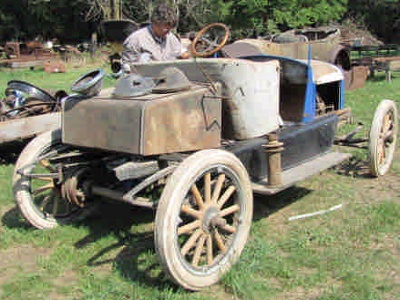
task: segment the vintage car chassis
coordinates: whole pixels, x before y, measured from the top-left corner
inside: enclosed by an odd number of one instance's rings
[[[216,283],[239,257],[247,240],[252,220],[253,204],[253,193],[274,194],[310,176],[340,163],[351,155],[333,150],[339,124],[351,112],[344,107],[343,74],[335,66],[316,61],[302,61],[274,56],[260,55],[238,59],[194,59],[172,62],[158,62],[134,66],[141,79],[132,79],[136,85],[142,85],[145,78],[160,78],[159,73],[170,67],[177,68],[188,77],[190,84],[165,93],[149,88],[147,93],[132,96],[113,90],[104,90],[97,94],[98,78],[89,80],[84,76],[72,86],[79,94],[72,95],[64,102],[61,129],[45,133],[32,140],[22,152],[16,164],[13,185],[16,202],[22,214],[32,226],[43,229],[79,220],[89,212],[91,207],[104,197],[156,210],[154,233],[155,247],[162,267],[175,283],[189,290],[198,290]],[[385,175],[391,164],[395,148],[398,122],[397,109],[393,101],[385,100],[377,108],[368,138],[371,172],[375,176]],[[348,143],[353,134],[349,134],[341,143]]]

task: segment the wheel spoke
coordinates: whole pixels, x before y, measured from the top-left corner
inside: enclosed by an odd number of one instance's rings
[[[32,192],[33,195],[37,195],[44,192],[49,190],[53,188],[54,188],[54,184],[52,180],[50,183],[49,181],[49,183],[42,186],[36,189]]]
[[[192,222],[182,226],[178,228],[178,235],[186,234],[187,233],[191,231],[200,227],[201,223],[201,221],[200,220],[196,220]]]
[[[197,204],[199,208],[199,209],[203,209],[204,205],[204,202],[199,190],[198,189],[196,184],[194,183],[191,188],[191,191]]]
[[[181,255],[184,256],[186,255],[189,250],[193,248],[195,244],[198,239],[202,234],[204,232],[200,229],[197,229],[190,237],[186,242],[181,249]]]
[[[391,143],[393,140],[393,134],[394,134],[392,130],[388,130],[383,134],[382,138],[385,143]]]
[[[228,188],[221,197],[218,201],[218,207],[221,208],[232,195],[235,191],[236,190],[235,186],[232,185],[228,187]]]
[[[226,177],[223,173],[219,175],[218,178],[216,185],[214,189],[211,202],[216,204],[219,197],[220,197],[220,193],[224,182]]]
[[[225,225],[218,227],[225,231],[232,234],[236,232],[236,228],[230,225],[226,224]]]
[[[38,180],[44,181],[47,182],[51,183],[50,182],[54,183],[53,179],[55,178],[51,177],[45,176],[49,174],[44,174],[44,176],[32,177]],[[38,175],[40,174],[35,174]]]
[[[213,243],[212,236],[209,234],[207,237],[207,241],[206,245],[207,249],[207,263],[208,265],[212,265],[213,261]]]
[[[381,139],[381,141],[379,141],[378,146],[378,160],[379,164],[383,164],[385,159],[385,148],[384,143]]]
[[[204,176],[204,184],[205,200],[205,204],[210,203],[211,199],[211,175],[210,173],[206,173]]]
[[[204,244],[206,240],[207,236],[204,234],[203,233],[198,241],[193,257],[192,261],[192,265],[197,266],[198,266],[200,259],[202,251],[203,253]]]
[[[239,205],[235,204],[236,205],[233,205],[225,209],[220,211],[219,216],[222,217],[223,217],[236,212],[239,211],[240,208]]]
[[[53,173],[56,173],[57,172],[56,169],[53,168],[53,167],[48,160],[43,160],[45,159],[41,160],[40,161],[40,165],[41,165],[48,170]]]
[[[50,197],[55,195],[50,194],[52,195],[48,195],[44,197],[41,204],[39,208],[46,217],[48,215],[46,211],[45,212],[45,208],[50,202],[52,197]]]
[[[203,214],[199,211],[192,208],[188,205],[182,205],[181,210],[181,212],[185,214],[193,217],[197,219],[201,219]]]
[[[226,247],[223,240],[221,236],[217,230],[215,230],[213,234],[214,236],[214,238],[218,247],[221,251],[223,253],[227,252],[226,251]]]
[[[384,133],[390,129],[392,122],[390,114],[389,113],[385,115],[383,122],[382,128],[382,132]]]

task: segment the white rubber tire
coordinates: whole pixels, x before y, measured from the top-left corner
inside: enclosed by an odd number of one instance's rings
[[[159,202],[155,220],[155,247],[164,271],[171,277],[174,282],[186,289],[196,291],[214,284],[219,281],[222,275],[226,273],[239,257],[247,240],[252,220],[253,208],[253,196],[250,179],[245,168],[239,159],[231,153],[223,150],[210,149],[197,152],[185,159],[168,179],[167,183],[163,191]],[[183,202],[188,203],[189,195],[193,186],[198,185],[206,186],[206,175],[209,171],[210,176],[218,176],[214,179],[222,179],[226,185],[234,186],[235,191],[226,203],[228,208],[237,208],[233,216],[225,216],[236,230],[226,240],[226,247],[224,251],[220,250],[218,242],[212,241],[208,245],[208,240],[204,241],[205,249],[201,248],[205,256],[205,265],[199,267],[186,259],[182,253],[183,249],[178,232],[179,225],[182,220]],[[210,208],[213,203],[219,204],[214,195],[219,193],[215,192],[218,180],[214,180],[207,185],[212,189],[213,197],[208,203],[206,193],[204,191],[205,206],[209,208],[203,210],[201,221],[202,226],[207,223],[208,217],[215,208]],[[200,234],[211,240],[219,235],[214,227],[207,236],[200,225]],[[215,256],[210,255],[212,263],[208,263],[207,250],[217,248]],[[218,213],[222,213],[224,205]]]
[[[391,100],[382,100],[375,111],[369,135],[369,150],[370,170],[372,175],[376,177],[384,175],[387,173],[391,166],[396,148],[397,135],[398,131],[398,111],[395,102]]]

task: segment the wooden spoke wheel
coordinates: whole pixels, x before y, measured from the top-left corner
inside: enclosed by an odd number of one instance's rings
[[[392,163],[394,154],[396,148],[396,144],[398,128],[398,113],[396,105],[392,100],[383,100],[378,106],[375,112],[369,136],[369,146],[370,166],[371,174],[377,177],[387,173]]]
[[[230,32],[228,27],[222,23],[212,23],[199,31],[195,37],[191,45],[192,49],[191,50],[194,56],[201,57],[205,57],[210,56],[222,49],[222,48],[226,43],[229,37]]]
[[[246,243],[252,219],[253,200],[251,184],[246,170],[238,158],[226,151],[213,149],[200,151],[192,155],[182,162],[168,180],[159,202],[155,222],[155,245],[163,268],[178,285],[190,290],[198,290],[216,283],[239,257]]]
[[[17,161],[13,178],[13,188],[16,201],[19,209],[26,220],[32,225],[37,228],[42,229],[52,228],[61,223],[68,223],[74,221],[83,216],[84,209],[72,201],[68,201],[63,197],[61,172],[57,167],[57,163],[67,160],[63,157],[68,156],[69,147],[61,144],[61,134],[60,130],[47,132],[35,138],[24,148]]]

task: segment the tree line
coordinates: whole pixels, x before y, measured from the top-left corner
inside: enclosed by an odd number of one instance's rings
[[[308,0],[169,0],[170,4],[175,7],[179,16],[179,25],[177,31],[181,33],[198,30],[207,24],[215,22],[222,22],[229,25],[235,38],[260,36],[267,35],[294,28],[329,25],[334,22],[339,23],[346,18],[350,18],[368,29],[386,43],[400,43],[400,0],[322,0],[318,1]],[[15,40],[25,41],[40,36],[45,39],[56,38],[62,42],[80,42],[89,39],[92,33],[96,31],[101,21],[116,18],[128,18],[140,24],[148,22],[151,12],[158,1],[134,0],[115,1],[103,0],[3,0],[0,9],[0,42]]]

